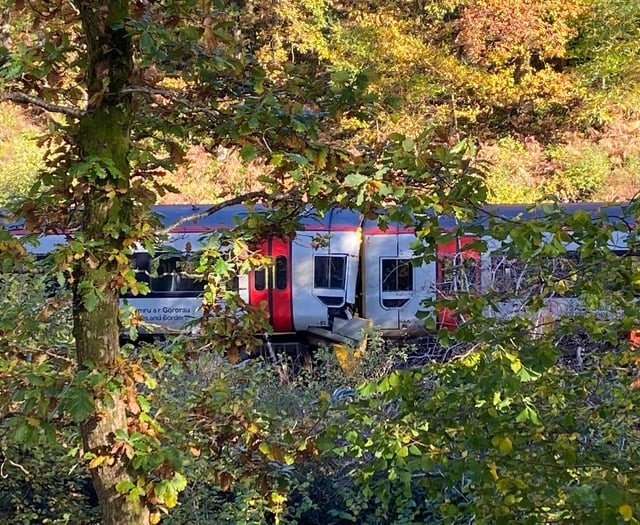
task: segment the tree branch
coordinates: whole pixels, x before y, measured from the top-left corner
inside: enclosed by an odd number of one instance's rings
[[[121,94],[139,94],[146,95],[149,97],[159,96],[180,104],[192,111],[203,113],[213,119],[218,118],[219,116],[219,112],[207,106],[196,103],[184,97],[179,96],[169,90],[155,87],[154,88],[142,86],[132,86],[122,89]]]
[[[9,100],[15,103],[33,105],[39,107],[53,113],[59,113],[78,118],[82,117],[85,113],[83,110],[70,106],[66,106],[50,103],[42,99],[28,95],[24,93],[12,91],[7,91],[9,92],[0,93],[0,100]]]

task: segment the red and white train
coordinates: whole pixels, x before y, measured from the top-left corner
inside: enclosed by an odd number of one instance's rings
[[[365,220],[358,212],[334,208],[321,217],[311,214],[301,220],[302,228],[287,240],[274,237],[259,245],[260,252],[272,259],[272,264],[238,277],[239,294],[247,303],[267,308],[274,333],[289,336],[292,340],[336,333],[358,339],[354,331],[364,326],[349,319],[365,319],[387,337],[417,337],[425,334],[424,321],[416,316],[424,300],[455,291],[449,272],[453,261],[465,261],[467,283],[478,289],[490,287],[496,278],[496,272],[509,272],[508,264],[492,261],[492,242],[495,248],[500,244],[485,236],[490,249],[483,253],[463,248],[474,237],[466,235],[438,245],[434,261],[414,266],[415,257],[411,244],[417,239],[413,228],[391,224],[382,231],[375,220]],[[183,222],[172,230],[166,244],[172,252],[160,251],[153,256],[141,249],[131,255],[139,278],[149,283],[149,295],[122,298],[158,331],[177,330],[200,317],[202,282],[179,271],[187,253],[196,253],[203,236],[222,229],[232,228],[247,212],[243,206],[228,208],[194,222]],[[168,227],[207,208],[186,205],[157,206],[154,210]],[[529,213],[527,207],[519,205],[502,205],[492,207],[491,213],[508,218]],[[41,236],[37,252],[46,253],[65,240],[63,235]],[[564,206],[566,212],[583,210],[595,216],[600,208],[596,203]],[[448,326],[456,322],[446,310],[436,315],[438,324]],[[611,240],[613,250],[626,251],[624,233]],[[453,229],[456,225],[450,218],[440,218],[440,227]],[[621,207],[609,207],[606,212],[612,216],[624,214]],[[325,240],[317,243],[319,235]]]

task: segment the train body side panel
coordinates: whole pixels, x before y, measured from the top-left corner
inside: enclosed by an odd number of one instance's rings
[[[133,308],[144,321],[152,326],[153,331],[160,333],[177,332],[185,329],[186,325],[198,320],[201,316],[202,297],[184,297],[158,296],[154,294],[144,296],[123,298],[120,302],[122,308]]]
[[[135,309],[140,316],[154,333],[169,333],[196,327],[194,322],[201,318],[202,297],[204,289],[204,282],[190,278],[191,269],[187,268],[182,269],[178,266],[182,261],[197,265],[198,255],[208,240],[210,230],[192,228],[191,231],[180,231],[169,235],[165,243],[153,256],[140,247],[132,254],[132,265],[136,272],[136,279],[147,284],[150,290],[148,294],[135,296],[128,294],[121,299],[122,308]],[[248,303],[249,297],[249,276],[240,274],[236,280],[240,296]]]
[[[436,272],[436,263],[431,263],[414,266],[412,262],[414,258],[410,243],[416,239],[412,232],[391,229],[386,232],[365,232],[363,252],[363,316],[371,320],[374,327],[380,328],[384,335],[391,337],[420,335],[425,331],[423,323],[416,315],[424,299],[433,297],[435,292]]]
[[[319,327],[330,328],[334,317],[345,317],[355,301],[359,261],[360,233],[358,229],[353,228],[344,230],[308,231],[298,232],[291,246],[293,315],[295,331],[304,331],[311,327]]]

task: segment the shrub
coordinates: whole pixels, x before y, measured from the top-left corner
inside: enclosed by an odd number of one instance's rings
[[[611,162],[605,151],[593,144],[586,144],[575,148],[564,146],[553,146],[548,148],[548,155],[553,164],[557,167],[555,172],[544,186],[545,193],[555,195],[560,201],[569,202],[590,201],[606,182],[612,170]]]

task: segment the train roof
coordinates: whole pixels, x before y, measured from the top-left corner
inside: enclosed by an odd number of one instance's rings
[[[153,207],[152,211],[158,218],[164,227],[170,227],[174,225],[178,225],[176,229],[182,231],[203,231],[234,227],[241,218],[247,215],[248,211],[246,206],[240,205],[230,206],[217,211],[211,214],[206,213],[213,205],[209,204],[189,205],[177,204],[179,205],[158,205]]]
[[[206,204],[189,205],[185,203],[176,205],[156,205],[152,210],[158,217],[162,225],[166,228],[177,225],[173,232],[204,232],[233,227],[242,222],[249,214],[248,208],[241,204],[227,207],[210,214],[206,212],[214,205]],[[367,233],[399,233],[412,231],[412,227],[391,223],[384,231],[379,228],[376,219],[364,219],[361,213],[344,208],[331,208],[322,215],[309,206],[302,215],[299,222],[306,231],[354,231],[363,226]],[[524,220],[543,216],[553,209],[552,204],[535,206],[519,204],[501,204],[497,205],[487,205],[472,223],[477,224],[485,224],[491,216],[507,219],[520,218]],[[626,203],[611,204],[605,203],[573,203],[571,204],[558,204],[557,209],[567,213],[574,213],[580,210],[588,213],[595,218],[605,218],[611,221],[625,221],[629,226],[634,225],[625,211]],[[23,228],[23,221],[4,222],[3,227],[19,235],[26,233]],[[452,216],[439,216],[440,226],[451,229],[458,223]],[[255,207],[257,211],[267,212],[266,208]],[[0,209],[1,219],[7,219]],[[425,215],[434,214],[427,209]]]
[[[201,205],[164,205],[154,206],[152,210],[159,218],[164,227],[179,225],[172,231],[177,232],[201,232],[234,227],[249,215],[249,209],[243,205],[235,205],[207,214],[212,205],[203,204]],[[324,214],[320,214],[311,208],[307,208],[302,214],[299,221],[305,230],[318,231],[331,231],[354,230],[358,228],[362,222],[361,215],[357,212],[345,209],[332,208]],[[268,213],[268,208],[254,207],[257,212]]]

